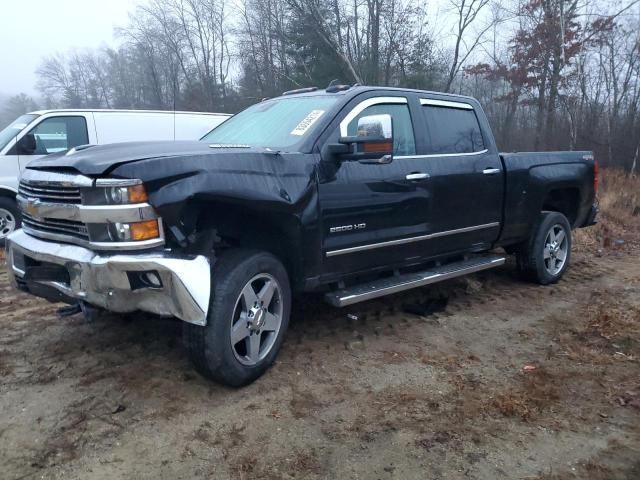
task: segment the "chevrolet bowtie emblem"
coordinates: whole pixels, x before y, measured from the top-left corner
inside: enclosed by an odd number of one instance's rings
[[[38,199],[29,199],[26,204],[25,206],[25,210],[28,215],[33,216],[37,216],[37,214],[39,210],[40,200]]]

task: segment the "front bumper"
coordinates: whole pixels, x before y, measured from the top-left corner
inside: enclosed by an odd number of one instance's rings
[[[208,259],[203,255],[194,256],[178,255],[165,251],[142,253],[100,255],[93,251],[79,246],[40,240],[19,230],[8,236],[6,244],[8,271],[13,284],[22,290],[50,300],[60,300],[68,302],[81,301],[110,311],[122,313],[143,311],[164,316],[173,316],[190,323],[205,325],[208,310],[211,281],[211,271]],[[135,280],[148,273],[154,275],[161,280],[152,285]]]

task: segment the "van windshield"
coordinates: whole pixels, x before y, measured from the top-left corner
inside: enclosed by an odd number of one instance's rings
[[[4,149],[5,146],[14,138],[28,125],[35,119],[39,116],[36,114],[26,114],[22,115],[0,132],[0,150]]]
[[[320,119],[325,116],[338,99],[334,96],[310,96],[282,98],[265,101],[252,106],[234,116],[217,127],[201,139],[204,141],[221,146],[230,145],[242,145],[280,149],[287,148],[299,143],[318,124]]]

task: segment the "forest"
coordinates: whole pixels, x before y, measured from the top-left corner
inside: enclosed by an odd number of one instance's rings
[[[24,112],[40,108],[117,108],[210,111],[234,113],[251,104],[292,89],[310,86],[324,87],[335,79],[347,84],[398,86],[471,95],[479,99],[489,116],[500,150],[593,150],[602,165],[621,167],[635,174],[640,155],[640,5],[638,0],[612,3],[599,0],[443,0],[436,6],[419,0],[145,0],[130,13],[129,22],[116,30],[117,46],[90,50],[74,50],[43,58],[37,72],[39,97],[20,94],[6,100],[0,124]]]

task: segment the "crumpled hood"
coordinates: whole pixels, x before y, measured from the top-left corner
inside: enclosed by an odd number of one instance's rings
[[[246,151],[255,149],[235,149],[231,148],[219,149],[210,148],[208,142],[192,141],[165,141],[161,142],[131,142],[94,146],[69,154],[62,153],[49,155],[30,162],[27,168],[40,169],[54,169],[59,168],[74,169],[83,174],[92,176],[99,175],[111,170],[115,167],[126,163],[153,158],[174,157],[185,157],[193,155],[214,155],[219,151]]]
[[[91,147],[68,155],[61,154],[51,155],[27,164],[29,169],[73,169],[84,175],[140,179],[145,183],[149,196],[149,201],[155,208],[182,203],[190,199],[217,199],[237,203],[260,203],[264,208],[270,205],[279,208],[298,210],[303,208],[314,189],[315,160],[313,155],[298,153],[283,153],[263,148],[225,147],[210,147],[207,142],[149,142],[125,143]]]

